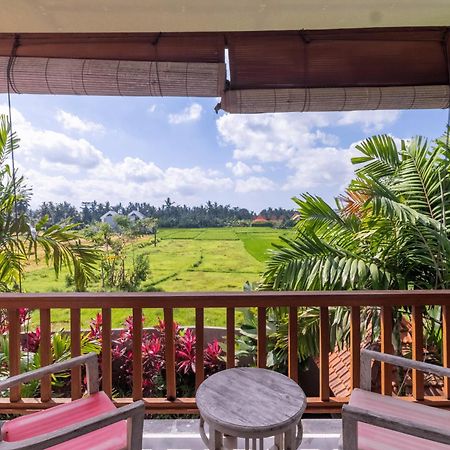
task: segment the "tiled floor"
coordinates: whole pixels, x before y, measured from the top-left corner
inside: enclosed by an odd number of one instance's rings
[[[198,432],[198,420],[192,420],[180,419],[178,420],[146,420],[144,427],[143,448],[146,450],[205,450],[205,446],[202,442]],[[304,434],[303,439],[300,449],[307,450],[333,450],[337,449],[341,430],[341,420],[337,419],[303,419]],[[265,442],[265,449],[268,449],[274,442],[267,439],[267,445]],[[239,442],[239,448],[245,448],[243,443]]]

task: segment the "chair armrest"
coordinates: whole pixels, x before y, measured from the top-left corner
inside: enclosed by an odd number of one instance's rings
[[[400,421],[398,417],[384,413],[382,414],[349,405],[343,405],[342,414],[344,430],[349,421],[358,422],[363,422],[372,425],[391,430],[414,436],[436,442],[447,444],[450,442],[450,430],[429,426],[431,425],[424,426],[423,424],[408,417],[402,418]],[[346,436],[344,431],[344,445]]]
[[[88,354],[72,358],[66,361],[61,362],[42,367],[38,369],[10,377],[5,380],[0,382],[0,391],[5,390],[11,387],[34,380],[40,379],[47,375],[64,371],[82,365],[86,365],[88,384],[88,394],[98,392],[99,388],[98,363],[97,355],[92,352]]]
[[[143,401],[138,401],[131,404],[103,414],[95,418],[93,418],[71,425],[60,430],[20,441],[14,442],[9,442],[3,441],[0,446],[1,450],[43,450],[78,437],[123,420],[132,419],[131,429],[127,433],[139,435],[142,447],[142,426],[144,417],[145,406]],[[141,447],[128,445],[130,449],[137,450]],[[129,441],[130,443],[130,436],[128,436]]]
[[[361,350],[361,368],[360,383],[361,389],[367,390],[371,391],[371,360],[375,360],[406,368],[415,369],[424,372],[426,372],[445,377],[450,377],[450,368],[446,368],[439,366],[398,356],[375,351],[367,350]]]

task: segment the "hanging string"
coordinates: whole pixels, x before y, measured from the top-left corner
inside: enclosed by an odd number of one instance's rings
[[[7,67],[7,91],[8,113],[8,120],[10,139],[9,139],[12,169],[13,192],[14,200],[14,218],[17,226],[19,214],[18,213],[17,185],[15,159],[15,153],[13,137],[12,106],[11,108],[11,88],[13,88],[11,78],[11,72],[14,62],[19,44],[19,38],[16,34],[13,44]],[[19,285],[19,292],[22,292],[22,270],[19,261],[19,275],[18,279]],[[17,228],[16,231],[16,238],[19,239],[19,229]]]
[[[11,107],[11,88],[17,93],[17,92],[13,85],[11,75],[12,70],[16,56],[17,49],[19,45],[19,38],[16,34],[13,44],[7,67],[7,92],[8,114],[9,136],[12,172],[13,191],[14,201],[14,218],[16,225],[16,239],[19,240],[19,230],[18,225],[19,219],[16,172],[15,157],[15,152],[13,136],[12,105]],[[26,336],[26,360],[27,372],[30,367],[29,332],[29,325],[30,319],[27,313],[24,317],[25,330]],[[22,294],[22,268],[19,260],[19,271],[18,275],[19,291]]]

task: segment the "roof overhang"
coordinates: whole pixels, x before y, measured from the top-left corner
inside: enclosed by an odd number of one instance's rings
[[[244,113],[299,111],[425,108],[447,108],[450,102],[450,8],[447,0],[408,0],[406,8],[404,0],[283,0],[214,2],[210,0],[128,0],[125,7],[123,0],[3,0],[0,27],[0,92],[89,95],[196,96],[222,97],[221,107],[229,112]],[[225,80],[225,63],[229,63],[230,78]],[[229,59],[225,62],[225,49],[229,50]]]
[[[1,11],[0,32],[28,32],[49,33],[72,32],[78,33],[91,32],[202,32],[231,31],[258,31],[283,30],[394,27],[446,26],[450,25],[450,10],[448,0],[235,0],[220,1],[206,0],[33,0],[2,0]]]

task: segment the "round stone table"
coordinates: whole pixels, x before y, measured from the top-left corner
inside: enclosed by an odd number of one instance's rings
[[[302,439],[301,417],[306,407],[306,397],[299,385],[289,378],[279,373],[265,369],[249,368],[235,368],[219,372],[206,379],[200,386],[196,395],[196,401],[200,414],[200,433],[204,442],[210,450],[231,449],[237,448],[237,437],[245,438],[245,448],[249,449],[251,443],[254,450],[264,450],[268,447],[264,445],[264,438],[275,437],[275,444],[272,449],[294,450],[298,448]],[[209,427],[209,438],[204,428],[206,422]]]

